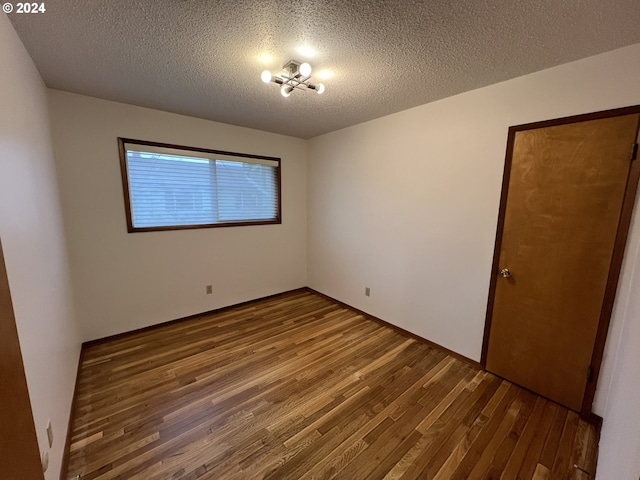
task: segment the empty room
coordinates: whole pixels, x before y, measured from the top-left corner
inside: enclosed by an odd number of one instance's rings
[[[0,28],[0,480],[315,479],[405,479],[638,480],[640,476],[640,154],[640,3],[636,0],[325,1],[205,0],[57,0],[29,3],[3,1]]]

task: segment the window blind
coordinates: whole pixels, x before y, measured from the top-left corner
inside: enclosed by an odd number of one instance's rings
[[[157,227],[182,227],[250,222],[271,222],[279,220],[279,200],[278,195],[279,161],[259,158],[234,157],[229,155],[193,151],[125,143],[126,166],[132,227],[146,229]]]

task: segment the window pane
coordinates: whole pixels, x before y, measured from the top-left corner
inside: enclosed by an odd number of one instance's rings
[[[277,200],[273,193],[277,188],[277,173],[274,167],[263,165],[224,161],[218,160],[216,164],[218,192],[218,212],[220,221],[263,219],[271,219],[277,217]]]
[[[214,162],[183,157],[127,152],[133,224],[137,227],[188,225],[215,223],[216,219],[212,199],[215,194],[215,185],[212,181],[212,166]]]

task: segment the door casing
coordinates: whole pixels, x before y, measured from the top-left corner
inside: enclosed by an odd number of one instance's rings
[[[44,478],[40,461],[39,450],[17,330],[3,254],[2,246],[0,241],[0,396],[3,400],[0,410],[0,465],[1,477],[6,480],[43,480]]]
[[[591,363],[591,373],[588,379],[580,413],[584,418],[593,419],[592,406],[600,370],[621,268],[640,176],[640,161],[637,156],[632,161],[625,191],[621,214],[615,241],[614,248],[595,340]],[[497,284],[504,227],[514,143],[516,133],[520,131],[543,128],[586,121],[640,113],[640,105],[585,114],[515,126],[509,128],[498,221],[485,323],[481,362],[482,367],[486,368],[495,294]]]

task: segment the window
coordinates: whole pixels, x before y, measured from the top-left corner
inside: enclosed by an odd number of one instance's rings
[[[128,228],[129,232],[209,227],[281,223],[280,212],[280,159],[276,158],[219,151],[119,138],[119,144]]]

